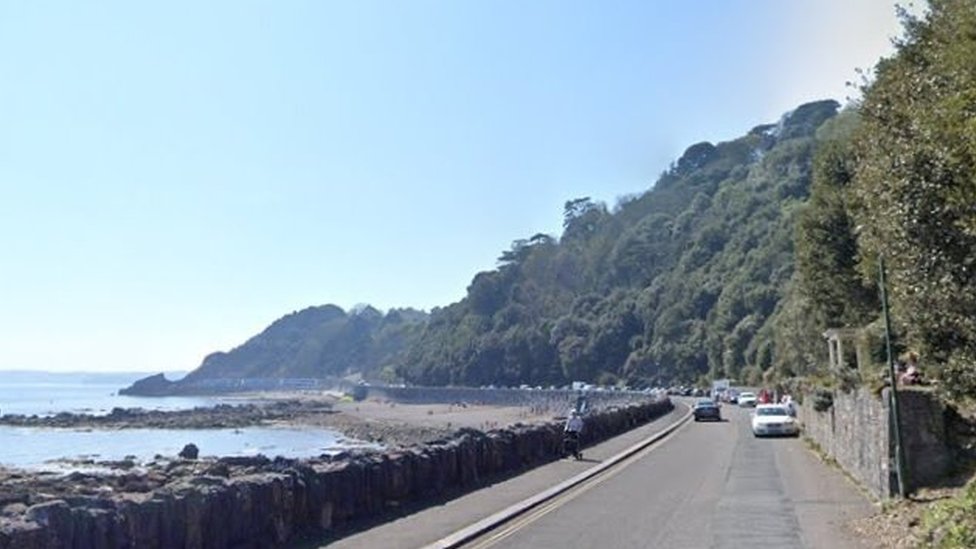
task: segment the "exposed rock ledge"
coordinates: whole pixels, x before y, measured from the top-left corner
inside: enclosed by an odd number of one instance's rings
[[[0,471],[0,548],[36,549],[56,547],[131,548],[176,547],[281,547],[305,539],[317,539],[352,521],[380,515],[403,504],[474,489],[493,476],[534,466],[558,458],[561,443],[561,424],[552,422],[533,425],[520,424],[487,432],[464,428],[445,439],[381,453],[363,452],[301,460],[258,457],[193,460],[160,458],[142,467],[126,462],[105,464],[112,472],[101,474],[72,473],[66,476],[8,471]],[[603,440],[667,413],[672,407],[669,400],[604,411],[588,419],[584,444]]]
[[[264,400],[257,402],[243,402],[237,405],[221,404],[211,407],[200,407],[192,409],[167,411],[115,408],[107,415],[63,413],[51,416],[28,416],[12,414],[0,416],[0,425],[24,427],[116,429],[137,428],[160,429],[206,429],[237,428],[259,425],[315,426],[341,432],[346,438],[392,446],[410,445],[445,437],[455,430],[434,425],[419,425],[402,422],[368,420],[349,413],[341,413],[331,399],[311,398],[292,398],[281,400]]]

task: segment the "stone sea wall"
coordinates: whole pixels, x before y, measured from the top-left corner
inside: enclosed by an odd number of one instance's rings
[[[489,389],[460,387],[410,387],[368,386],[367,397],[412,404],[458,403],[481,404],[499,406],[512,406],[543,407],[549,410],[566,412],[574,407],[580,392],[567,389],[532,389],[498,388]],[[637,391],[613,391],[609,390],[597,391],[590,390],[585,393],[590,410],[598,411],[611,407],[618,407],[647,401],[650,395]]]
[[[815,411],[812,406],[813,398],[808,395],[800,406],[798,416],[803,425],[805,435],[817,444],[823,452],[876,497],[883,499],[897,495],[897,478],[894,473],[895,450],[887,389],[880,395],[866,389],[859,389],[851,392],[834,391],[832,407],[822,412]],[[925,391],[903,390],[898,392],[902,445],[907,466],[906,486],[909,491],[935,484],[945,476],[951,464],[951,454],[947,441],[945,418],[946,409],[934,395]]]
[[[253,392],[296,392],[337,390],[353,394],[360,399],[376,398],[411,404],[452,403],[462,402],[495,405],[529,405],[546,404],[561,405],[574,403],[579,391],[567,389],[493,388],[463,387],[430,387],[371,385],[359,385],[337,378],[297,378],[291,379],[269,378],[223,378],[173,382],[166,379],[162,373],[139,380],[130,387],[119,390],[119,394],[143,396],[188,395],[222,395]],[[585,392],[594,409],[623,405],[646,400],[649,395],[637,391],[589,390]]]
[[[463,429],[449,439],[385,453],[370,453],[303,460],[255,458],[224,458],[210,462],[176,460],[162,470],[128,474],[127,479],[84,479],[90,488],[84,495],[52,496],[36,490],[26,493],[0,486],[0,549],[81,548],[168,548],[281,547],[307,539],[320,539],[350,521],[378,517],[403,505],[456,495],[477,488],[491,478],[516,472],[560,458],[561,424],[553,422],[535,425],[519,425],[487,432]],[[674,406],[666,400],[604,410],[587,418],[584,445],[609,438],[668,413]]]

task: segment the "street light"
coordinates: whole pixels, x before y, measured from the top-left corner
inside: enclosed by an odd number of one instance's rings
[[[893,434],[895,446],[895,463],[899,497],[906,498],[906,466],[901,441],[901,431],[899,417],[897,379],[892,352],[891,339],[891,328],[886,285],[886,273],[883,254],[879,259],[879,281],[883,312],[885,333],[885,340],[890,388],[890,407],[891,421],[893,425]]]

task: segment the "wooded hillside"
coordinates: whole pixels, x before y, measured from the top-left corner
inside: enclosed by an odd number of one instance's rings
[[[563,234],[558,238],[542,234],[514,242],[500,257],[498,269],[475,275],[464,300],[433,312],[429,324],[397,373],[410,382],[428,384],[559,384],[571,380],[637,384],[694,381],[704,375],[754,378],[773,364],[776,342],[771,323],[793,273],[793,239],[797,212],[808,196],[818,129],[838,112],[837,102],[825,101],[804,105],[785,115],[778,124],[758,126],[741,138],[715,145],[705,142],[692,145],[646,193],[611,207],[583,198],[566,202]]]

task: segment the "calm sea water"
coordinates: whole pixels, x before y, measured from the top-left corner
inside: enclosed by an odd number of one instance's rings
[[[0,465],[61,470],[60,459],[119,460],[133,455],[138,461],[148,461],[156,455],[174,456],[188,443],[196,443],[202,456],[236,456],[262,454],[267,456],[306,457],[334,452],[358,444],[347,440],[339,433],[322,429],[305,429],[258,427],[235,429],[209,429],[187,430],[165,429],[127,429],[115,430],[28,428],[0,426]],[[84,373],[62,374],[31,372],[0,372],[0,414],[51,415],[61,412],[107,414],[115,407],[166,410],[186,409],[229,401],[213,397],[134,397],[117,395],[117,391],[147,374],[102,374]]]
[[[0,372],[0,414],[51,415],[61,412],[107,414],[114,407],[168,410],[187,409],[199,406],[209,406],[219,402],[217,398],[201,397],[138,397],[118,395],[119,389],[129,386],[136,380],[145,377],[146,373],[133,373],[129,374],[18,372]],[[172,379],[176,376],[166,376]]]

